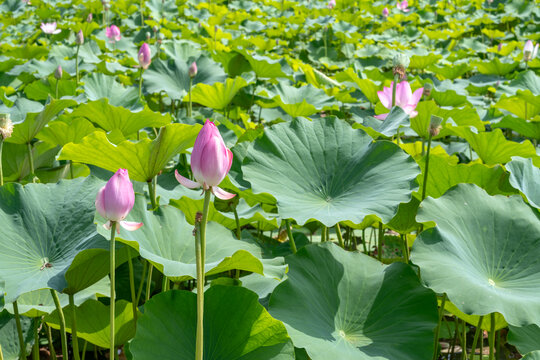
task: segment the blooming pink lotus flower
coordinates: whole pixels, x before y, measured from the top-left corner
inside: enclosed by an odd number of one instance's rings
[[[396,98],[395,105],[401,107],[411,118],[417,116],[417,112],[415,109],[423,93],[424,88],[419,88],[413,93],[409,84],[406,80],[401,82],[396,85]],[[384,87],[382,91],[377,92],[379,98],[384,107],[390,110],[392,106],[392,95],[393,81],[390,87]],[[375,116],[378,119],[384,120],[388,114],[383,114]]]
[[[214,195],[223,200],[227,200],[232,198],[236,195],[227,192],[218,187],[218,186],[225,177],[231,168],[233,156],[232,152],[227,148],[216,126],[212,121],[206,120],[205,124],[197,136],[191,156],[191,168],[196,181],[192,181],[180,175],[177,170],[175,173],[176,178],[181,184],[191,189],[201,187],[205,190],[210,190]]]
[[[57,23],[55,22],[51,23],[42,23],[40,26],[41,29],[44,33],[49,34],[57,34],[61,32],[61,30],[59,29],[57,29]]]
[[[119,28],[115,25],[111,25],[111,26],[106,28],[106,35],[110,40],[111,42],[115,42],[120,40],[121,38],[121,33]]]
[[[382,12],[383,17],[385,17],[385,18],[389,16],[389,11],[387,7],[385,7]]]
[[[132,222],[128,221],[123,221],[132,209],[134,205],[135,197],[132,183],[130,181],[127,169],[119,169],[109,180],[105,186],[100,189],[97,195],[95,203],[96,208],[99,214],[108,220],[104,227],[109,230],[114,222],[118,222],[124,228],[129,231],[134,231],[141,227],[143,223]],[[119,228],[116,230],[119,232]]]
[[[398,9],[404,12],[408,12],[411,10],[409,9],[408,8],[408,2],[409,1],[405,0],[400,3],[399,0],[396,6]]]
[[[328,3],[327,7],[330,9],[333,9],[336,5],[336,1],[334,0],[330,0]]]
[[[142,68],[146,70],[150,64],[151,62],[151,53],[149,45],[147,43],[143,43],[138,53],[138,60],[141,67]]]

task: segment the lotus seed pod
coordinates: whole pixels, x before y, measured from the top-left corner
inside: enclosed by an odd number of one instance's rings
[[[190,78],[194,78],[197,74],[198,70],[196,63],[197,62],[193,62],[190,66],[188,70],[188,74]]]
[[[75,41],[77,45],[83,45],[84,43],[84,35],[82,31],[83,30],[79,30],[79,31],[76,36],[76,40]]]
[[[443,120],[444,119],[440,117],[435,115],[431,115],[429,132],[432,137],[436,136],[440,133],[441,127],[442,129],[441,124]]]
[[[11,120],[10,118],[10,114],[0,114],[0,135],[2,139],[6,139],[12,136],[13,129],[13,125]]]
[[[57,80],[60,80],[62,77],[63,71],[61,66],[59,66],[55,69],[54,76]]]
[[[402,53],[399,53],[394,56],[393,61],[393,71],[394,75],[398,74],[400,77],[400,79],[404,79],[406,74],[406,71],[410,63],[410,60],[408,56]]]
[[[433,85],[430,83],[425,83],[424,86],[423,96],[425,97],[429,97],[431,94],[432,88],[433,90]]]

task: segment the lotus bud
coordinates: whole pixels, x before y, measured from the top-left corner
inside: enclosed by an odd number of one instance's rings
[[[12,136],[13,129],[13,125],[12,122],[10,118],[10,114],[0,114],[0,135],[2,138],[4,140]]]
[[[151,52],[149,47],[147,43],[143,43],[138,53],[138,60],[141,67],[142,68],[146,70],[150,64],[151,62]]]
[[[177,180],[183,185],[189,188],[196,188],[202,186],[205,191],[210,191],[218,198],[224,200],[232,199],[235,195],[227,192],[218,187],[229,171],[232,164],[233,154],[226,146],[215,124],[211,121],[207,120],[196,139],[191,156],[191,167],[195,181],[190,180],[182,176],[176,170],[175,175]]]
[[[385,17],[385,18],[389,16],[389,11],[387,7],[385,7],[382,12],[383,17]]]
[[[88,23],[92,22],[93,18],[93,17],[92,13],[89,13],[86,19],[86,20]]]
[[[194,78],[197,74],[198,73],[198,69],[196,63],[197,62],[193,62],[190,66],[188,70],[188,74],[190,78]]]
[[[327,6],[329,9],[333,9],[336,5],[336,1],[334,0],[330,0],[327,5]]]
[[[394,56],[393,61],[393,71],[394,75],[398,74],[400,77],[400,79],[404,79],[406,74],[406,71],[410,63],[410,60],[408,56],[402,53],[399,53]]]
[[[61,66],[59,66],[55,69],[54,73],[54,77],[58,80],[60,80],[62,77],[63,71]]]
[[[136,230],[142,226],[142,223],[130,222],[124,220],[134,206],[135,196],[132,183],[130,181],[127,169],[119,169],[99,191],[96,198],[95,205],[98,212],[101,216],[109,221],[103,226],[109,230],[113,222],[119,222],[121,226],[130,231]]]
[[[79,31],[76,36],[76,40],[75,41],[77,45],[83,45],[84,43],[84,35],[82,31],[83,30],[79,30]]]
[[[532,57],[534,47],[532,41],[530,40],[528,40],[525,45],[524,49],[523,50],[523,60],[526,62],[530,61],[533,57],[533,55]]]
[[[423,88],[424,88],[423,92],[423,96],[427,98],[428,97],[431,95],[431,92],[433,88],[433,85],[430,83],[425,83]]]
[[[160,33],[159,32],[157,41],[160,45],[162,43],[165,38],[164,34]]]
[[[106,28],[106,34],[107,38],[109,38],[111,42],[119,41],[121,38],[121,33],[119,28],[115,25],[111,25],[111,26]]]
[[[440,117],[435,115],[431,115],[429,132],[431,137],[437,136],[440,133],[441,127],[442,129],[441,124],[443,120],[444,119]]]
[[[217,33],[218,29],[218,25],[215,25],[214,28],[214,33]]]
[[[497,51],[500,52],[501,52],[503,45],[504,44],[500,43],[498,45]]]

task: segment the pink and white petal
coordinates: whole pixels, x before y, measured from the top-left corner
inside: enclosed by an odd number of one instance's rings
[[[105,186],[103,186],[98,192],[98,193],[96,197],[95,205],[96,209],[101,216],[105,218],[107,217],[106,215],[106,211],[104,205],[104,200],[103,196],[104,194]]]
[[[412,97],[412,92],[409,84],[407,81],[403,81],[398,84],[396,90],[396,105],[399,106],[404,106],[409,105]]]
[[[382,120],[386,119],[386,118],[388,115],[388,113],[384,114],[376,115],[374,117],[380,120]]]
[[[103,223],[103,227],[108,230],[110,230],[112,225],[111,222],[112,221],[107,221],[104,225]]]
[[[418,88],[420,89],[415,90],[413,94],[412,93],[412,98],[410,103],[408,104],[416,106],[420,100],[423,94],[423,88]]]
[[[418,114],[418,112],[414,110],[413,110],[409,113],[409,117],[412,118],[416,117]]]
[[[125,229],[129,231],[134,231],[138,229],[143,226],[143,223],[141,222],[123,221],[119,221],[120,225]]]
[[[217,197],[222,200],[228,200],[233,198],[237,195],[235,194],[229,193],[225,191],[217,186],[213,186],[212,189],[213,194]]]
[[[390,93],[389,97],[386,91],[385,93],[386,88],[382,91],[378,91],[377,94],[382,104],[385,108],[390,109],[392,100],[392,94]]]
[[[229,161],[227,169],[227,173],[229,172],[232,165],[233,158],[233,154],[231,150],[227,148],[227,154],[229,159],[228,159]]]
[[[175,176],[178,182],[184,186],[190,189],[194,189],[202,186],[198,183],[184,177],[178,173],[178,170],[175,170]]]

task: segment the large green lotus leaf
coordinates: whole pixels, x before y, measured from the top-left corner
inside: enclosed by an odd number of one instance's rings
[[[540,140],[540,121],[527,121],[522,118],[515,117],[511,115],[507,115],[500,121],[496,123],[492,123],[491,126],[493,128],[508,128],[526,137],[535,139]]]
[[[76,308],[75,313],[77,325],[77,331],[78,337],[100,347],[107,348],[110,346],[110,307],[96,300],[88,300]],[[121,346],[134,337],[136,328],[133,316],[133,308],[132,304],[124,300],[116,301],[115,308],[115,346]],[[45,317],[46,323],[55,329],[60,329],[57,310]],[[71,333],[72,315],[71,304],[63,308],[67,332]]]
[[[11,115],[11,119],[15,124],[23,121],[26,117],[26,113],[40,113],[44,107],[41,103],[34,101],[29,100],[23,97],[17,98],[8,108],[8,100],[1,100],[5,103],[0,106],[0,112],[4,113],[8,113]]]
[[[430,66],[436,64],[442,57],[441,55],[437,54],[430,54],[426,55],[413,55],[410,59],[410,63],[409,67],[412,69],[425,69]]]
[[[540,327],[534,324],[522,327],[510,326],[509,325],[508,342],[513,345],[518,349],[521,354],[525,354],[529,352],[536,351],[540,351]]]
[[[400,107],[396,106],[389,112],[386,118],[382,121],[372,117],[365,118],[363,124],[354,124],[352,128],[359,128],[367,132],[372,138],[387,137],[391,137],[397,134],[400,129],[409,125],[409,115]]]
[[[40,317],[52,313],[56,308],[53,298],[49,289],[42,289],[29,292],[22,295],[17,299],[18,308],[20,314],[29,317]],[[74,295],[74,301],[77,306],[89,299],[96,299],[96,295],[108,296],[110,293],[110,282],[108,278],[103,278],[97,283]],[[69,298],[68,295],[59,293],[58,296],[62,307],[67,306],[69,302]],[[4,306],[11,313],[13,313],[13,307],[11,303],[9,303]]]
[[[428,185],[426,191],[426,196],[437,198],[444,194],[450,188],[460,183],[470,183],[475,184],[487,191],[490,195],[501,194],[507,195],[515,193],[508,181],[508,175],[500,165],[490,166],[476,163],[462,164],[457,164],[458,158],[432,154],[430,157],[428,177]],[[424,173],[416,177],[421,190],[423,188]],[[425,165],[425,157],[418,162],[423,172],[424,171]]]
[[[538,350],[526,354],[522,359],[523,360],[540,360],[540,350]]]
[[[84,93],[89,100],[97,100],[107,98],[110,104],[116,106],[122,106],[126,108],[140,107],[139,102],[138,87],[132,87],[126,88],[115,80],[115,78],[98,72],[94,72],[81,79],[84,84]]]
[[[242,54],[249,63],[252,69],[255,73],[258,78],[275,78],[282,77],[286,78],[290,76],[283,71],[284,69],[289,72],[290,68],[285,59],[284,58],[276,59],[256,54],[250,54],[246,52],[241,52]]]
[[[99,166],[104,169],[114,172],[121,168],[128,169],[130,178],[137,181],[147,182],[157,175],[175,155],[193,146],[196,137],[202,125],[171,124],[161,128],[159,135],[155,140],[143,139],[135,143],[127,140],[121,142],[117,145],[111,143],[104,132],[97,131],[87,136],[78,144],[72,143],[65,145],[58,157],[62,160],[71,160],[77,162]]]
[[[338,359],[347,360],[395,359],[412,360],[429,358],[433,352],[433,331],[437,322],[437,304],[435,294],[422,286],[412,268],[402,263],[397,263],[387,266],[363,254],[348,252],[331,243],[308,245],[286,259],[290,267],[287,280],[277,286],[270,298],[269,311],[272,316],[284,322],[295,346],[305,349],[312,360]]]
[[[498,108],[506,110],[519,117],[527,120],[532,118],[539,114],[540,114],[540,96],[536,96],[528,90],[518,90],[516,95],[512,96],[506,96],[504,93],[499,100],[494,106]]]
[[[460,319],[465,321],[473,326],[477,326],[479,322],[480,316],[478,315],[472,315],[466,314],[459,310],[453,303],[446,299],[445,306],[445,311],[446,311]],[[495,331],[505,328],[509,325],[504,318],[500,313],[495,313]],[[490,331],[491,327],[491,316],[484,316],[481,326],[482,330]],[[440,298],[438,301],[440,307],[442,301]]]
[[[518,157],[514,157],[506,166],[506,167],[510,173],[510,184],[524,194],[530,204],[535,207],[540,209],[540,169],[534,165],[532,159],[526,159]]]
[[[485,164],[489,165],[504,164],[511,161],[512,156],[531,157],[536,156],[535,146],[528,140],[521,143],[514,142],[506,139],[504,135],[500,129],[496,129],[491,132],[481,132],[477,133],[466,127],[451,127],[450,129],[454,134],[466,139],[474,151],[475,151]]]
[[[36,135],[37,138],[43,141],[54,145],[63,146],[71,142],[78,143],[86,136],[96,131],[96,128],[87,120],[83,118],[74,118],[66,116],[61,116],[59,119],[51,122]]]
[[[240,89],[247,86],[247,82],[241,77],[237,77],[233,79],[228,78],[225,83],[217,82],[212,85],[201,83],[197,84],[192,90],[192,101],[194,102],[213,109],[220,110],[225,109],[233,99]],[[184,99],[185,103],[189,99],[187,96]]]
[[[50,77],[35,81],[24,88],[24,93],[29,99],[41,101],[46,100],[50,97],[55,97],[56,93],[56,83],[57,81],[53,75],[48,76]],[[61,98],[65,96],[72,96],[76,95],[77,84],[75,79],[69,79],[69,75],[64,75],[64,78],[58,82],[58,98]]]
[[[437,226],[423,232],[415,241],[410,260],[420,267],[423,281],[437,293],[447,293],[449,299],[465,314],[486,315],[495,312],[501,313],[509,324],[521,326],[533,323],[540,324],[540,299],[537,295],[540,290],[540,237],[540,220],[534,209],[525,204],[520,196],[489,196],[483,189],[471,184],[459,184],[438,199],[428,198],[422,203],[416,219],[420,222],[434,221]]]
[[[98,125],[108,132],[116,129],[120,130],[125,137],[132,134],[145,127],[154,127],[159,128],[168,124],[171,122],[171,116],[168,114],[162,114],[154,112],[145,107],[142,111],[131,111],[122,107],[110,106],[107,99],[101,99],[101,100],[90,102],[81,105],[72,112],[71,116],[84,118]]]
[[[145,88],[152,93],[166,92],[172,99],[182,99],[189,92],[190,81],[188,70],[191,63],[187,63],[186,60],[177,59],[166,61],[158,60],[153,62],[143,75]],[[222,68],[210,59],[201,55],[198,59],[193,59],[197,65],[198,71],[192,82],[193,85],[200,83],[211,85],[217,82],[221,82],[225,80],[226,76]]]
[[[458,94],[456,91],[452,90],[440,91],[432,90],[431,95],[437,104],[441,106],[449,106],[456,107],[461,106],[467,103],[467,97],[463,95]]]
[[[324,90],[318,89],[309,84],[298,88],[289,85],[283,82],[280,82],[271,89],[268,92],[274,102],[279,106],[288,114],[293,117],[308,116],[312,115],[321,110],[333,107],[336,103],[335,99],[327,95]]]
[[[428,70],[440,76],[444,79],[448,79],[453,80],[461,76],[471,70],[471,66],[467,63],[460,63],[462,64],[457,64],[438,66],[432,65],[428,67]]]
[[[22,294],[30,291],[49,288],[61,291],[67,286],[64,275],[74,258],[80,251],[91,248],[102,248],[108,246],[103,238],[97,234],[94,222],[95,208],[95,197],[103,182],[93,177],[63,181],[56,184],[29,184],[23,187],[19,184],[10,183],[0,188],[0,277],[5,282],[6,302],[13,302]]]
[[[27,144],[20,144],[6,143],[3,145],[2,158],[3,162],[2,165],[4,173],[4,182],[13,181],[17,182],[22,181],[30,174],[30,170]],[[54,161],[59,149],[55,146],[48,143],[37,142],[39,143],[33,145],[32,150],[34,165],[38,177],[40,177],[41,168],[48,168],[54,164]]]
[[[119,240],[136,249],[142,257],[154,264],[161,272],[174,281],[182,281],[196,277],[195,243],[193,233],[194,227],[187,222],[183,213],[172,206],[160,206],[157,210],[150,212],[146,210],[146,199],[142,196],[136,196],[136,204],[128,216],[128,220],[143,222],[144,226],[133,232],[123,232],[118,236]],[[270,277],[283,278],[286,268],[282,258],[262,260],[264,256],[262,248],[255,244],[244,240],[239,240],[234,237],[231,231],[213,222],[209,222],[207,229],[205,270],[207,276],[234,269],[259,273]],[[102,224],[105,219],[98,219]],[[107,232],[100,228],[101,233]]]
[[[374,141],[362,130],[352,128],[342,120],[330,118],[311,121],[304,119],[297,119],[289,123],[278,124],[269,129],[250,146],[242,167],[244,178],[250,182],[255,193],[266,192],[276,197],[279,213],[282,218],[293,218],[301,225],[312,219],[319,220],[327,226],[332,226],[341,221],[350,220],[356,223],[361,223],[364,217],[373,214],[388,222],[395,214],[399,204],[410,200],[412,191],[416,189],[414,179],[419,173],[419,169],[412,158],[407,155],[396,145],[387,141]]]
[[[5,310],[0,313],[0,349],[3,356],[3,360],[19,360],[20,348],[15,317]],[[38,325],[29,318],[22,317],[21,322],[23,333],[23,338],[26,345],[26,350],[27,354],[30,354],[32,345],[34,341],[34,335],[33,337],[34,327]]]
[[[496,75],[503,76],[509,73],[515,69],[519,64],[519,62],[514,62],[508,63],[499,61],[499,58],[496,57],[491,60],[492,61],[476,62],[471,65],[475,66],[481,74],[490,75]]]
[[[49,104],[46,105],[40,113],[31,113],[27,114],[25,121],[15,125],[12,137],[9,138],[5,141],[18,144],[25,144],[30,142],[48,122],[52,120],[60,112],[67,107],[75,105],[77,101],[71,100],[51,100]]]
[[[378,97],[377,92],[379,88],[372,80],[368,79],[361,79],[358,75],[353,68],[347,68],[346,70],[335,75],[336,80],[343,83],[352,83],[354,87],[358,88],[370,102],[374,104],[379,100]]]
[[[204,313],[204,359],[243,360],[294,360],[294,348],[290,345],[290,341],[283,323],[271,317],[258,301],[258,296],[249,290],[241,287],[216,285],[211,287],[205,292]],[[165,360],[192,360],[195,356],[197,317],[197,301],[195,293],[184,291],[173,290],[154,296],[145,305],[145,313],[138,319],[137,334],[129,346],[134,360],[157,358]]]
[[[517,89],[530,90],[534,94],[540,94],[540,76],[536,75],[534,71],[529,70],[524,72],[520,72],[515,79],[508,84],[508,86],[504,85],[501,85],[500,88],[512,94],[516,93]]]

